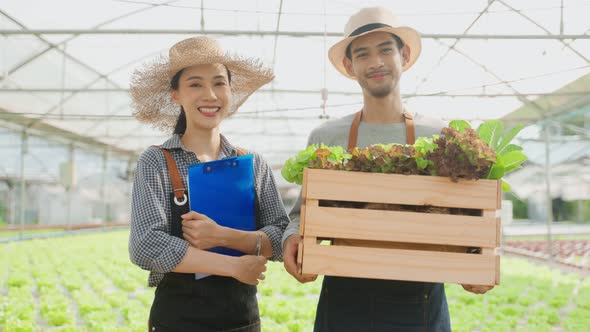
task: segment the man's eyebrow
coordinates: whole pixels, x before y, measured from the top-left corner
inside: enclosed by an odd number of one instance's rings
[[[202,80],[203,78],[199,76],[190,76],[192,77],[188,77],[186,80],[186,81],[190,80],[199,79],[197,80]]]
[[[364,51],[368,50],[367,49],[367,47],[360,47],[354,50],[353,51],[352,53],[354,54]]]
[[[388,41],[378,44],[378,47],[386,46],[388,45],[392,45],[393,43],[393,41]]]

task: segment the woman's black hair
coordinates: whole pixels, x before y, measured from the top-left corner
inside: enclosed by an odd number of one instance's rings
[[[180,106],[181,108],[173,133],[176,134],[183,135],[186,130],[186,117],[185,112],[182,106]],[[179,81],[184,69],[182,69],[176,73],[171,80],[171,90],[178,90],[179,86]],[[231,86],[231,73],[225,65],[227,72],[228,82]]]

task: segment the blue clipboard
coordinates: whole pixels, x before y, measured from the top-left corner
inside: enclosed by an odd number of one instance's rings
[[[208,216],[220,225],[244,231],[255,231],[255,195],[253,161],[253,154],[195,164],[188,166],[188,189],[190,209],[197,212]],[[208,250],[217,253],[233,256],[243,256],[243,252],[227,248],[217,247]]]

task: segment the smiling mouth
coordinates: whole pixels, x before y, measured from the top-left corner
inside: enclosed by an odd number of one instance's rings
[[[387,75],[389,75],[389,73],[385,72],[377,72],[368,75],[368,78],[373,79],[381,79]]]
[[[220,108],[221,107],[197,107],[198,111],[206,115],[211,115],[216,113],[219,112]]]

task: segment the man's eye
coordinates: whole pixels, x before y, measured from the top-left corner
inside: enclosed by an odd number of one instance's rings
[[[224,82],[219,82],[215,84],[218,86],[224,86],[227,84]]]
[[[201,87],[201,85],[196,83],[192,84],[191,83],[190,87]]]
[[[363,58],[367,56],[367,54],[365,53],[360,53],[362,54],[358,54],[356,58]]]
[[[390,53],[394,50],[391,48],[385,48],[387,49],[383,49],[383,53]]]

